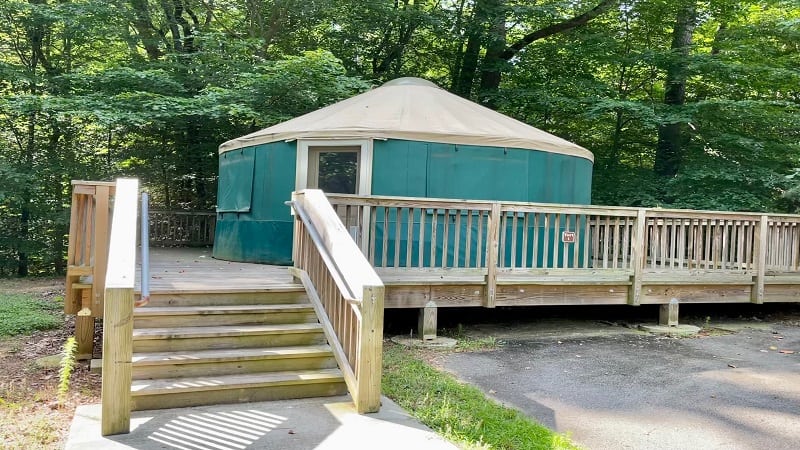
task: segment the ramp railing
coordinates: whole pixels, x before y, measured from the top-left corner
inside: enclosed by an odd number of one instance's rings
[[[372,267],[361,253],[323,193],[318,190],[304,190],[293,194],[291,203],[295,216],[294,267],[290,269],[293,275],[302,281],[321,321],[325,332],[359,413],[376,412],[380,407],[380,384],[381,380],[384,286]]]

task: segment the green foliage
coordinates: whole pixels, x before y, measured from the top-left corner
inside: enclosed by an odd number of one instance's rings
[[[70,336],[65,343],[62,352],[62,357],[59,368],[59,386],[58,384],[59,401],[63,402],[68,392],[69,388],[70,377],[74,370],[76,364],[77,342],[74,336]]]
[[[458,382],[452,376],[436,370],[414,356],[412,352],[399,346],[389,346],[384,349],[384,372],[382,384],[383,392],[431,428],[452,440],[470,448],[523,449],[568,449],[575,448],[567,438],[532,421],[516,410],[502,406],[488,398],[478,389]]]
[[[60,312],[63,306],[55,302],[36,299],[28,295],[20,294],[0,294],[0,337],[20,335],[59,327],[63,322]]]
[[[670,49],[677,11],[688,2],[623,0],[583,25],[530,42],[508,59],[490,57],[489,47],[498,44],[507,50],[530,32],[566,21],[599,5],[602,0],[521,2],[498,0],[430,2],[297,1],[149,2],[108,2],[97,0],[38,1],[8,0],[0,5],[0,192],[0,276],[64,272],[71,179],[108,180],[121,175],[139,177],[151,194],[155,207],[208,209],[216,205],[217,149],[222,142],[336,102],[397,76],[422,76],[479,101],[487,101],[508,115],[584,146],[596,154],[593,203],[796,212],[800,204],[796,177],[787,178],[800,164],[800,6],[793,0],[726,0],[695,3],[698,19],[688,57]],[[680,124],[678,175],[667,179],[652,175],[660,125]],[[687,74],[683,105],[664,104],[667,68],[683,63]],[[484,85],[483,75],[499,69],[502,81],[496,89]]]

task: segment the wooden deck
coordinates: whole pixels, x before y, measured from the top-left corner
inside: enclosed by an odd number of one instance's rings
[[[219,291],[232,292],[254,292],[268,290],[302,289],[302,285],[294,282],[286,266],[230,262],[211,258],[211,249],[200,248],[152,248],[151,253],[151,294],[172,292],[195,293]],[[623,271],[567,270],[498,270],[496,306],[574,305],[629,305],[628,295],[632,282],[629,274]],[[486,269],[408,269],[378,268],[377,272],[386,286],[385,308],[422,308],[431,300],[439,307],[485,307],[486,289]],[[678,274],[650,272],[643,275],[642,304],[667,304],[674,297],[682,303],[748,303],[752,301],[751,291],[754,282],[751,276],[740,274],[709,274],[701,272]],[[767,274],[764,302],[800,302],[800,277],[788,275],[771,275]],[[136,293],[140,290],[140,266],[137,262]]]
[[[215,291],[244,292],[278,289],[294,283],[286,266],[280,266],[231,262],[212,258],[211,248],[161,248],[151,247],[150,291],[155,294],[173,292],[194,293]],[[137,260],[136,293],[141,291],[141,262]]]

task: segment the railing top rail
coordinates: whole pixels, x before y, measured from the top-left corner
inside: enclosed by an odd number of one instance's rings
[[[160,209],[151,209],[150,212],[152,214],[165,214],[188,215],[216,215],[217,213],[212,210],[182,210]]]
[[[400,207],[411,207],[465,209],[491,209],[492,202],[473,200],[403,197],[377,196],[363,196],[348,194],[326,194],[328,199],[337,201],[338,203],[359,206],[377,206]]]
[[[116,183],[116,193],[109,245],[109,258],[106,275],[106,288],[133,288],[135,280],[136,244],[138,200],[138,179],[119,179]]]
[[[330,263],[329,269],[336,274],[345,285],[342,293],[351,295],[351,300],[362,301],[364,286],[383,286],[382,281],[345,228],[323,192],[315,189],[307,189],[293,193],[292,206],[309,229],[315,231],[310,234],[316,246]]]
[[[626,216],[635,216],[639,210],[646,210],[648,217],[671,218],[707,218],[711,216],[716,216],[730,220],[752,220],[757,219],[764,215],[769,215],[770,219],[787,220],[800,220],[800,214],[794,214],[759,212],[748,212],[678,209],[651,207],[645,208],[614,206],[562,204],[556,203],[543,203],[508,201],[472,200],[412,197],[341,194],[326,194],[329,199],[337,203],[351,205],[366,206],[413,207],[464,209],[490,209],[493,203],[501,203],[501,211],[532,212],[536,210],[546,210],[562,212],[570,214],[600,214]]]

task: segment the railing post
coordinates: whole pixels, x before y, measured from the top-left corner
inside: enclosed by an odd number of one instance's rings
[[[104,329],[103,336],[101,432],[103,436],[130,432],[132,368],[132,347],[134,288],[136,256],[136,228],[138,180],[132,179],[119,179],[117,183],[114,213],[112,220],[111,237],[108,247],[111,256],[105,281],[105,290]]]
[[[293,267],[298,268],[302,268],[299,261],[300,249],[300,241],[301,237],[300,232],[300,217],[290,206],[293,219],[292,260]],[[303,196],[303,192],[295,192],[293,191],[291,195],[291,202],[298,202]],[[302,281],[297,277],[292,274],[292,278],[295,283],[299,283]]]
[[[496,304],[497,271],[498,261],[500,224],[501,220],[501,204],[495,201],[492,205],[487,228],[486,265],[487,265],[486,286],[486,297],[484,306],[488,308],[494,308]]]
[[[751,293],[751,302],[757,304],[763,304],[764,300],[766,259],[767,249],[767,243],[769,220],[767,215],[762,215],[757,226],[757,233],[755,233],[754,252],[754,261],[756,273],[754,277],[754,281]]]
[[[629,289],[628,302],[631,305],[637,306],[641,304],[642,275],[645,263],[646,247],[646,223],[647,225],[646,209],[638,209],[634,232],[631,243],[631,261],[633,273],[631,277],[631,284]]]
[[[92,309],[94,314],[99,317],[102,313],[104,305],[104,293],[108,260],[110,221],[110,187],[106,185],[97,185],[96,188],[95,202],[96,200],[95,219],[94,256],[93,254],[94,266],[93,283],[94,287],[93,291],[94,295]]]
[[[360,332],[361,340],[356,372],[358,381],[358,391],[355,397],[356,407],[359,414],[379,411],[380,407],[381,380],[382,374],[382,351],[384,304],[384,286],[363,286],[363,299],[361,305],[361,328]]]

